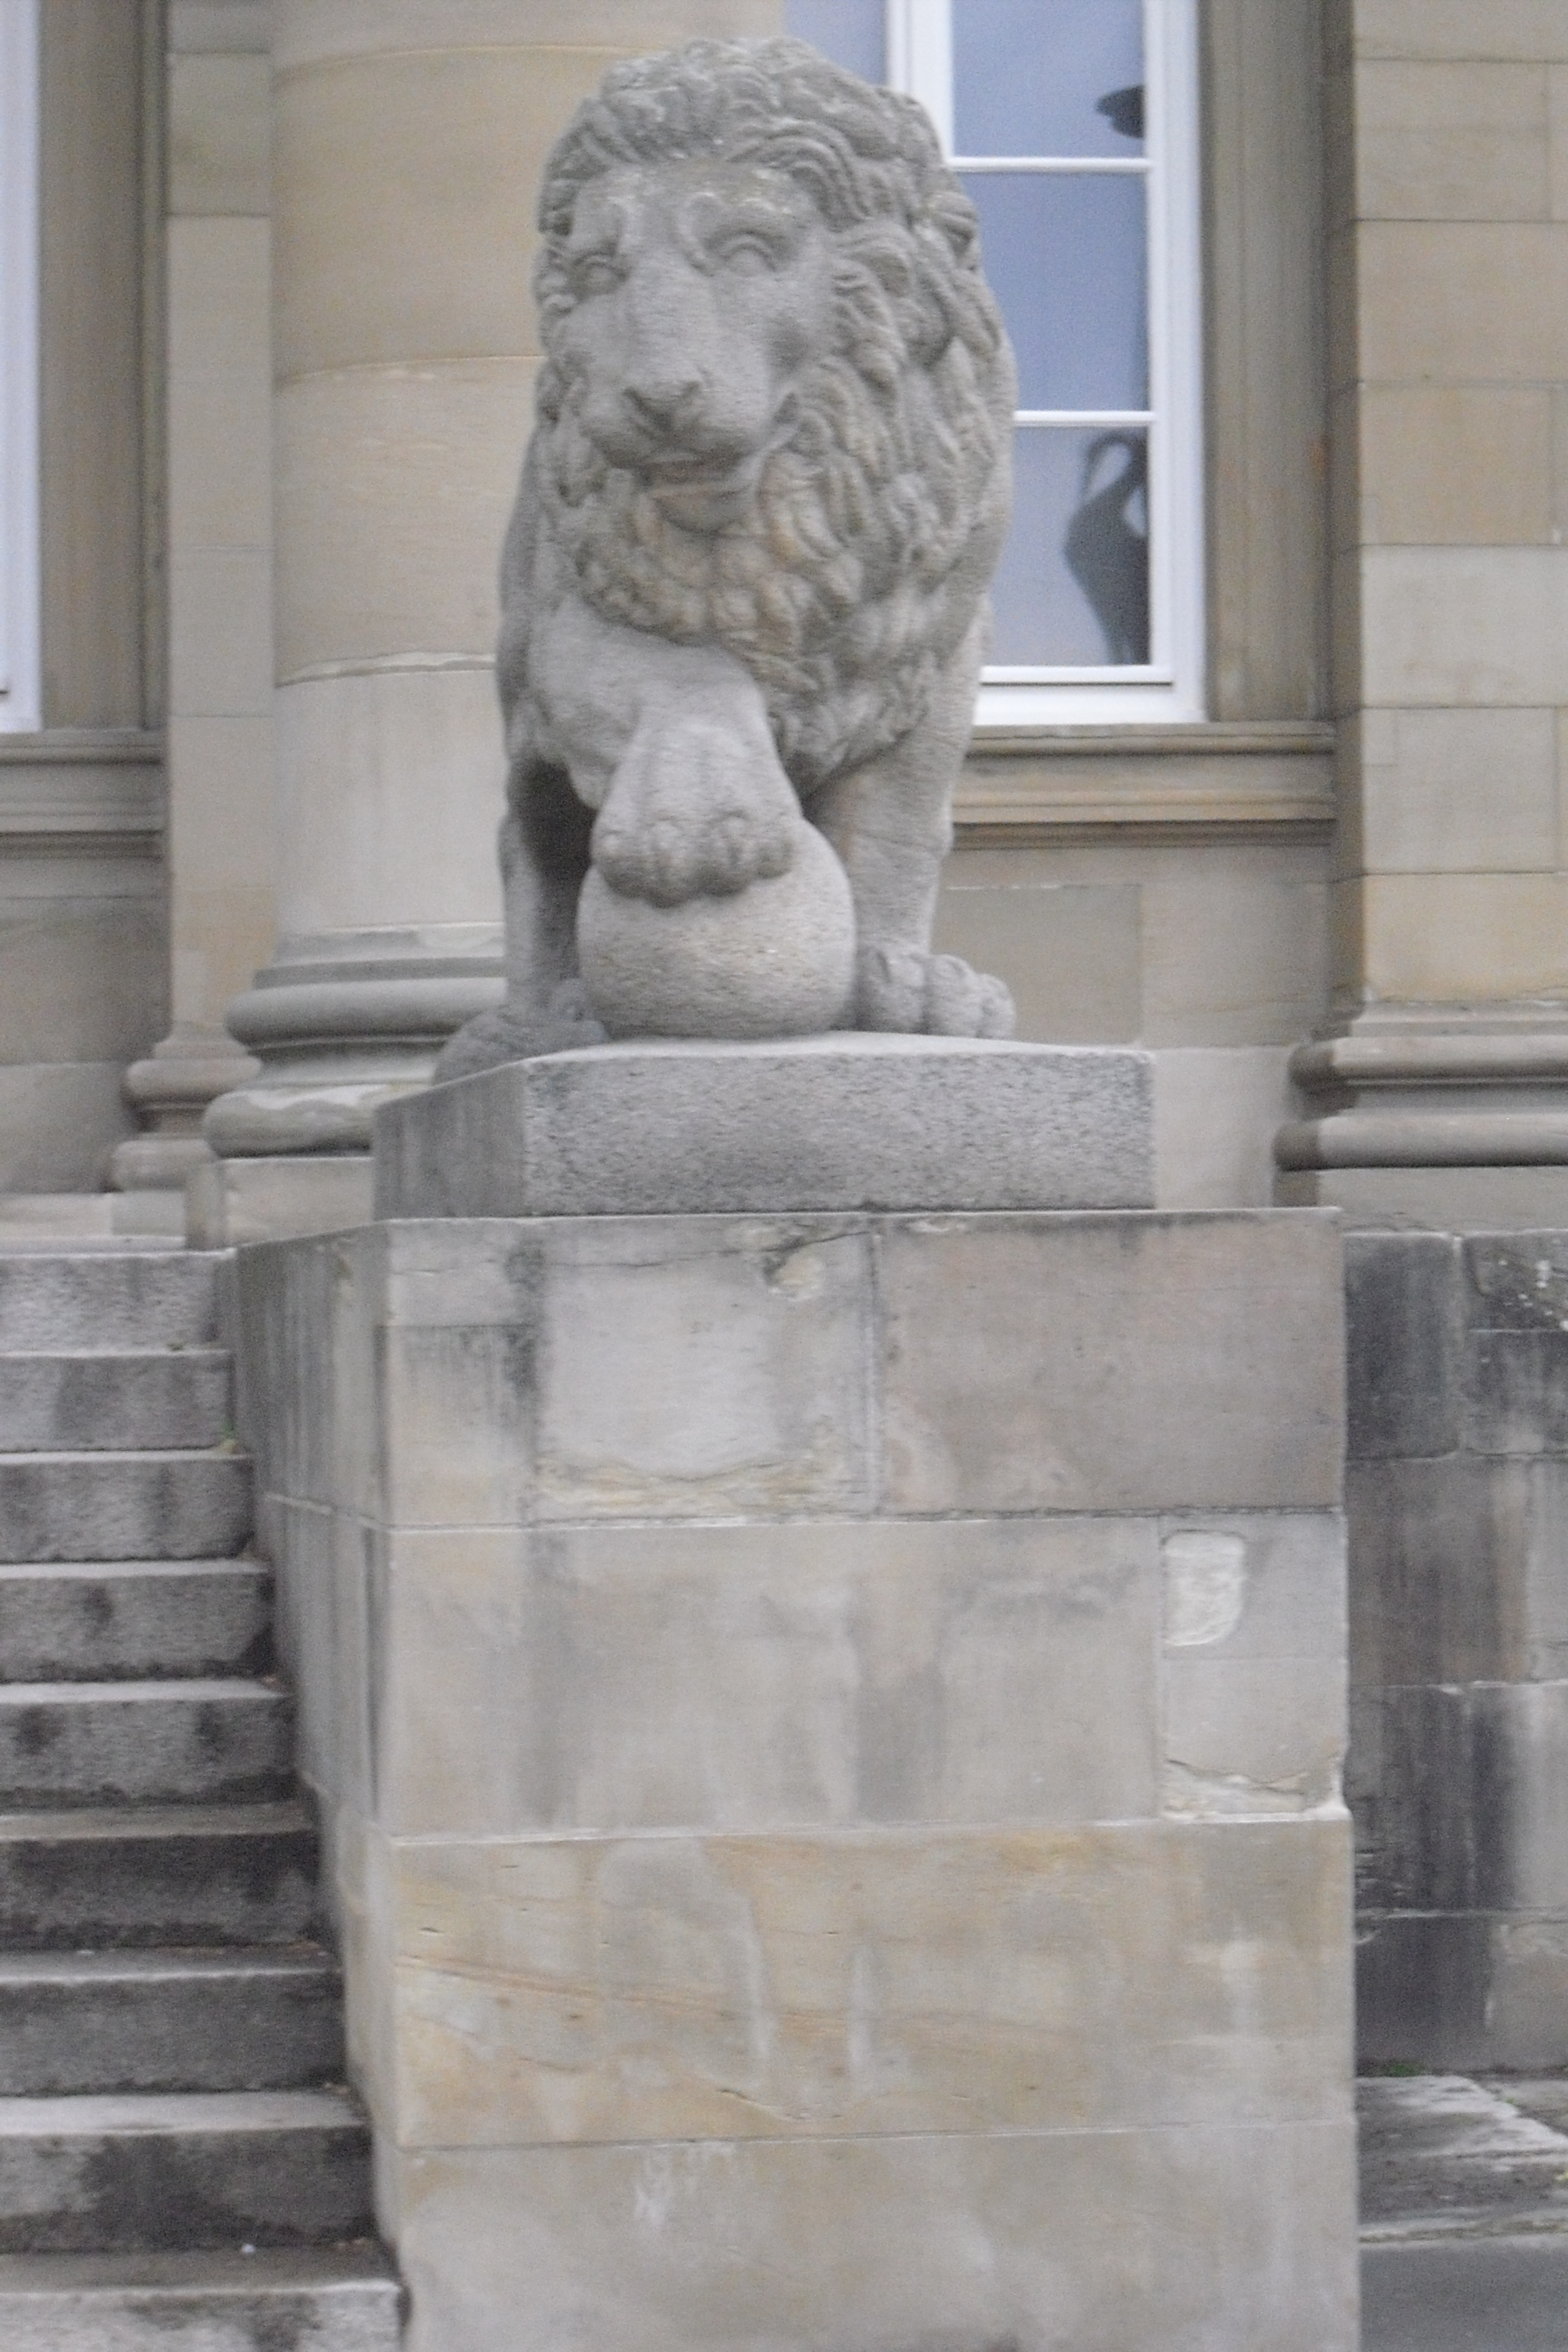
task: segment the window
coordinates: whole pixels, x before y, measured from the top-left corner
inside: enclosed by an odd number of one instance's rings
[[[1203,715],[1204,608],[1195,0],[786,0],[788,28],[849,68],[920,97],[980,215],[987,274],[1004,309],[1019,367],[1014,525],[994,583],[994,635],[978,712],[981,723],[1007,727],[1195,719]]]
[[[0,731],[32,730],[38,725],[37,253],[37,19],[36,0],[0,0]]]

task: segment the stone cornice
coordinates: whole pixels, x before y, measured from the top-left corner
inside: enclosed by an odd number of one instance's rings
[[[0,854],[86,855],[109,850],[130,855],[156,855],[164,829],[163,738],[157,733],[136,730],[60,730],[36,735],[0,735]]]
[[[1226,833],[1254,839],[1267,834],[1321,836],[1332,825],[1335,811],[1332,781],[1333,729],[1303,722],[1213,722],[1144,729],[977,731],[953,808],[957,839],[965,846],[1007,846],[1083,835],[1181,841]]]

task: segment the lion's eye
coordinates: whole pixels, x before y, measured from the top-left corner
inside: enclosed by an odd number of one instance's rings
[[[574,288],[580,297],[611,292],[620,284],[623,273],[614,260],[605,256],[588,256],[576,262],[572,272]]]

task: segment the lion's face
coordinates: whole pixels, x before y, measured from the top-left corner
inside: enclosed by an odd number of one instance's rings
[[[552,321],[548,340],[567,406],[608,463],[640,477],[669,521],[689,530],[710,533],[735,523],[751,500],[766,461],[795,430],[800,375],[833,346],[835,248],[811,197],[783,173],[746,163],[705,160],[609,170],[581,189],[563,256],[572,306]]]

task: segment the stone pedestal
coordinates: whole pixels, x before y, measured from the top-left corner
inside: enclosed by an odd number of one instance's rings
[[[592,1215],[888,1208],[1149,1207],[1154,1202],[1151,1058],[1137,1052],[858,1034],[776,1041],[695,1041],[613,1045],[514,1063],[385,1107],[375,1116],[376,1213],[383,1217]]]
[[[200,1249],[225,1249],[265,1241],[341,1230],[366,1223],[374,1213],[374,1177],[368,1154],[300,1155],[210,1159],[187,1176],[183,1201],[183,1229],[189,1246]]]
[[[242,1427],[257,1453],[306,1772],[320,1795],[347,1976],[353,2071],[375,2118],[381,2220],[411,2291],[410,2352],[736,2352],[741,2346],[1117,2347],[1117,2352],[1350,2352],[1356,2341],[1347,1821],[1338,1794],[1344,1715],[1340,1248],[1333,1219],[1310,1213],[959,1210],[950,1184],[941,1208],[418,1218],[239,1253]],[[681,1095],[694,1062],[650,1056],[641,1074],[605,1054],[624,1102]],[[382,1116],[448,1134],[463,1086]]]

